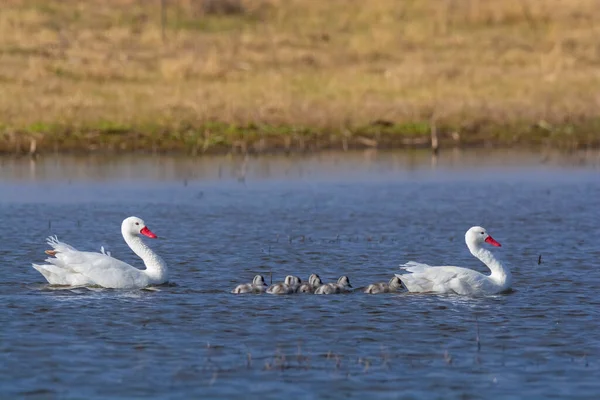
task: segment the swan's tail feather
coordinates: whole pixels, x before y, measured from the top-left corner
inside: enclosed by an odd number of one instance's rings
[[[46,265],[32,264],[33,268],[40,272],[49,283],[53,285],[65,285],[69,283],[64,279],[64,275],[60,269],[60,268],[53,265]]]
[[[50,276],[53,274],[45,268],[47,266],[43,265],[35,264],[33,262],[32,267],[35,269],[39,272],[50,282]]]
[[[101,248],[101,253],[108,256],[111,256],[111,252],[109,251],[105,251],[104,247],[102,245]]]
[[[405,271],[414,273],[418,272],[422,272],[427,269],[432,267],[431,266],[426,264],[413,261],[409,261],[409,262],[400,265],[400,269],[407,270]]]
[[[45,269],[43,268],[44,266],[38,264],[32,263],[32,267],[41,273],[44,274]]]
[[[45,253],[55,257],[56,253],[59,253],[71,251],[75,251],[77,250],[73,247],[65,243],[58,240],[57,236],[49,236],[47,239],[47,244],[53,248],[55,250],[47,250]]]
[[[55,234],[54,236],[51,236],[47,237],[47,244],[53,247],[55,246],[53,245],[60,243],[60,242]]]
[[[58,258],[50,258],[46,260],[49,264],[32,264],[33,268],[40,272],[51,285],[86,286],[90,283],[86,277],[76,271],[68,265],[63,264]]]

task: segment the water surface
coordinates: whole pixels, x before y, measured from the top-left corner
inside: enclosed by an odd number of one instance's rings
[[[353,398],[596,398],[600,390],[600,325],[599,226],[600,173],[597,153],[568,155],[482,152],[443,153],[435,163],[424,153],[379,153],[323,154],[306,157],[196,158],[153,157],[4,159],[0,161],[0,220],[4,229],[0,257],[4,273],[0,283],[0,393],[2,398],[233,398]],[[472,225],[483,225],[504,247],[492,251],[513,270],[513,293],[477,298],[407,294],[315,296],[231,295],[230,289],[260,273],[278,282],[291,273],[304,278],[315,272],[329,282],[346,273],[355,287],[389,279],[406,260],[463,266],[486,271],[464,246],[464,232]],[[142,267],[120,237],[120,221],[130,215],[140,216],[161,239],[148,242],[170,265],[171,283],[158,291],[54,290],[29,264],[44,261],[45,238],[52,234],[82,250],[109,249],[115,257]]]

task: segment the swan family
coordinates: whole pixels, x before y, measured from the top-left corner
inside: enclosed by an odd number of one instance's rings
[[[53,249],[44,251],[49,257],[45,260],[46,264],[31,264],[51,285],[74,286],[95,286],[117,289],[140,289],[168,282],[168,268],[164,260],[153,251],[142,241],[141,236],[153,239],[158,237],[146,225],[142,219],[132,216],[123,220],[121,227],[122,236],[130,248],[144,263],[146,269],[139,269],[115,258],[102,248],[100,252],[80,251],[52,236],[47,239],[47,244]],[[359,290],[367,294],[389,293],[404,290],[414,293],[424,293],[470,295],[490,295],[504,292],[511,288],[512,280],[511,273],[484,245],[500,247],[500,243],[491,237],[484,228],[475,225],[465,233],[465,242],[472,255],[485,264],[492,271],[489,276],[471,269],[455,266],[433,266],[412,261],[401,265],[402,274],[396,274],[387,282],[375,283]],[[323,283],[318,274],[312,274],[305,284],[298,276],[288,275],[283,282],[267,285],[262,275],[256,275],[251,283],[241,284],[232,289],[233,294],[262,293],[280,295],[297,293],[326,294],[340,294],[354,291],[348,276],[342,276],[334,283]]]

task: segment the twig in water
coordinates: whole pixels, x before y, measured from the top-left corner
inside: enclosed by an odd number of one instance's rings
[[[252,356],[250,352],[248,352],[247,355],[247,368],[251,368],[252,366]]]
[[[433,156],[437,156],[439,151],[439,146],[436,121],[435,114],[431,119],[431,130],[430,134],[431,138],[431,146],[432,154]]]
[[[212,363],[211,356],[210,358],[211,349],[210,344],[211,343],[207,342],[207,347],[206,345],[207,351],[206,359],[207,363]]]
[[[217,372],[214,372],[212,377],[209,383],[209,386],[211,386],[216,382],[218,374]]]
[[[477,351],[479,352],[481,348],[480,339],[479,328],[477,315],[475,315],[476,331],[476,335]]]
[[[341,366],[341,358],[340,356],[336,354],[335,356],[336,360],[336,369],[339,369]]]
[[[30,142],[29,155],[32,159],[36,157],[37,155],[36,150],[37,152],[37,143],[36,139],[32,138],[31,137]]]
[[[263,253],[267,255],[268,256],[270,256],[271,249],[271,245],[268,245],[267,250],[266,248],[266,252],[264,248],[261,249]]]
[[[278,368],[282,370],[284,370],[286,367],[286,360],[285,353],[284,355],[278,347],[277,349],[275,359],[275,363]]]
[[[542,261],[542,255],[540,254],[538,258],[538,265],[540,265]]]
[[[302,344],[300,340],[298,343],[298,347],[297,360],[299,365],[301,366],[304,362],[308,360],[308,357],[303,355],[302,352]]]
[[[448,351],[446,350],[444,353],[444,359],[448,365],[451,365],[453,360],[452,359],[452,358]]]
[[[383,346],[381,346],[381,357],[383,361],[383,366],[389,369],[389,353],[385,352]]]
[[[364,366],[363,372],[366,373],[368,372],[370,366],[370,362],[369,360],[365,358],[364,360],[361,358],[359,358],[358,361],[359,364]]]

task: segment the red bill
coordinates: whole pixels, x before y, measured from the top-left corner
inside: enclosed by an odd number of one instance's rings
[[[140,230],[140,232],[141,234],[153,239],[158,237],[157,236],[157,235],[152,232],[149,228],[145,227]]]
[[[490,236],[488,236],[485,240],[485,242],[493,246],[497,247],[501,247],[501,244],[494,239]]]

